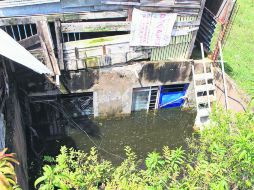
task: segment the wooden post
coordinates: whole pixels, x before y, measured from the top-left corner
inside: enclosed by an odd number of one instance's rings
[[[53,69],[52,71],[53,71],[55,75],[60,75],[60,71],[57,62],[57,60],[54,53],[54,48],[50,31],[47,21],[45,18],[41,18],[43,19],[39,21],[36,23],[38,33],[41,39],[41,42],[42,44],[45,43],[45,47],[47,52],[44,53],[48,56],[48,61],[49,59],[51,65]]]
[[[221,43],[219,40],[219,44],[220,56],[221,60],[220,63],[221,61],[222,73],[224,87],[225,103],[226,110],[228,110],[228,98],[227,85],[225,75],[224,63],[222,50]]]
[[[60,19],[55,19],[54,23],[55,27],[56,38],[57,44],[57,50],[58,58],[58,62],[60,69],[61,70],[62,70],[66,69],[65,64],[64,66],[63,55],[63,43],[62,36],[61,27],[61,23]]]
[[[196,30],[195,32],[194,30],[192,37],[192,41],[190,43],[190,47],[188,55],[188,59],[190,57],[194,48],[195,43],[197,34],[198,32],[198,30]],[[199,22],[199,26],[200,24],[203,12],[205,5],[206,0],[201,0],[200,11],[197,19]]]

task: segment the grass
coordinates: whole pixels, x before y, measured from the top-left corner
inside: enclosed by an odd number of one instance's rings
[[[237,15],[233,24],[232,30],[231,30],[225,45],[223,49],[225,64],[227,73],[235,80],[240,87],[244,90],[254,99],[254,0],[238,0],[238,4],[240,7]]]

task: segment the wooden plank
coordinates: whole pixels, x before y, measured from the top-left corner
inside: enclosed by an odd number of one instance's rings
[[[179,36],[188,35],[188,33],[195,31],[196,31],[200,28],[198,27],[191,27],[193,28],[181,29],[173,30],[172,35],[173,36]]]
[[[122,10],[124,11],[112,11],[92,12],[83,13],[67,14],[44,15],[44,19],[46,19],[50,22],[54,22],[56,19],[60,19],[62,22],[75,21],[83,20],[98,19],[118,18],[127,18],[128,15],[126,10]],[[1,18],[0,21],[0,26],[12,25],[25,24],[35,23],[41,20],[42,18],[42,16],[30,16],[28,17],[17,17]]]
[[[72,70],[85,69],[85,65],[84,62],[86,62],[88,68],[93,68],[105,66],[112,65],[129,62],[130,61],[144,59],[148,59],[150,56],[149,52],[144,52],[146,51],[142,52],[129,52],[113,54],[105,56],[99,56],[89,57],[85,59],[77,59],[79,60],[73,59],[68,59],[65,61],[68,70]]]
[[[115,11],[109,11],[91,12],[75,14],[70,14],[58,15],[58,16],[61,20],[63,22],[78,20],[89,20],[94,19],[92,20],[98,19],[102,19],[119,18],[126,18],[128,15],[126,10],[122,10],[122,11],[117,10]],[[51,19],[49,18],[48,18],[49,20]]]
[[[189,51],[188,55],[188,59],[190,57],[194,48],[194,46],[197,34],[198,31],[194,31],[193,34],[192,38],[192,42],[191,42]],[[205,5],[206,0],[201,0],[201,5],[199,13],[197,20],[201,22],[201,19],[202,15]]]
[[[185,21],[181,22],[180,20],[180,22],[176,22],[174,26],[177,27],[184,27],[195,26],[199,26],[200,24],[200,20],[196,20],[194,21]]]
[[[57,62],[57,60],[54,53],[54,48],[51,35],[48,24],[47,20],[42,20],[36,23],[37,27],[37,29],[38,33],[41,38],[41,42],[44,43],[45,43],[46,51],[46,55],[48,55],[49,59],[47,61],[49,60],[52,66],[53,70],[52,70],[55,74],[56,75],[60,75],[60,71]]]
[[[51,61],[48,55],[48,51],[46,46],[44,42],[41,38],[40,36],[41,42],[41,46],[43,57],[44,63],[50,70],[54,72],[54,70],[52,66]]]
[[[125,34],[127,35],[120,35],[105,37],[89,39],[85,40],[75,41],[67,42],[63,44],[63,49],[65,50],[74,49],[75,47],[79,48],[83,48],[94,47],[113,44],[118,44],[126,42],[129,42],[130,36],[130,34]]]
[[[35,35],[34,35],[20,41],[19,40],[19,44],[23,46],[24,48],[28,48],[33,46],[37,44],[40,44],[40,38],[38,34],[37,34]]]
[[[130,31],[130,27],[131,23],[130,22],[120,21],[118,22],[88,22],[70,23],[62,23],[61,28],[62,32],[66,33],[85,32],[96,32],[115,31]]]
[[[133,7],[129,7],[128,10],[128,19],[127,17],[126,21],[132,21],[132,19]],[[127,0],[130,2],[132,0]]]
[[[131,27],[131,22],[127,21],[121,21],[117,22],[88,22],[68,23],[62,23],[61,26],[61,31],[65,33],[85,32],[94,32],[113,31],[130,31]],[[188,21],[186,22],[176,22],[174,26],[177,27],[182,27],[199,26],[199,21]],[[172,35],[177,36],[177,32],[181,29],[174,31]],[[187,30],[188,29],[184,30],[187,31]]]
[[[136,2],[130,2],[126,1],[128,2],[119,1],[105,0],[100,1],[103,3],[101,4],[112,5],[119,5],[134,6],[140,6],[141,4],[142,3]]]
[[[173,0],[156,0],[156,2],[153,0],[141,0],[139,4],[139,2],[120,1],[106,0],[101,0],[102,4],[109,5],[115,5],[132,6],[149,7],[167,7],[178,8],[182,8],[184,7],[186,9],[200,8],[200,4],[197,4],[187,3],[183,5],[184,4],[175,4],[175,1]]]
[[[175,0],[160,0],[156,2],[149,0],[140,0],[141,6],[171,6],[175,4]]]
[[[55,31],[56,35],[57,47],[58,61],[60,69],[61,70],[65,69],[64,68],[63,55],[63,44],[62,37],[61,24],[60,19],[56,19],[54,23],[55,25]]]
[[[99,46],[95,47],[85,48],[78,49],[79,58],[83,58],[100,56],[107,55],[114,53],[125,53],[133,50],[129,47],[129,43],[120,43],[122,44],[118,44]],[[67,51],[64,51],[64,58],[65,60],[70,59],[74,59],[76,58],[75,51],[71,50]]]

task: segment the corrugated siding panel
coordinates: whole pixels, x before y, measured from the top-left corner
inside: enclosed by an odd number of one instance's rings
[[[165,47],[156,48],[152,49],[151,60],[154,61],[161,60],[178,59],[183,58],[187,59],[188,54],[190,46],[190,43],[192,39],[192,34],[193,34],[192,32],[187,35],[181,36],[172,37],[170,45],[169,45]]]
[[[152,61],[164,60],[175,59],[187,59],[190,48],[190,44],[192,40],[193,32],[191,32],[187,34],[189,35],[175,36],[173,36],[172,35],[170,44],[168,46],[156,48],[152,49],[151,58]],[[195,16],[178,16],[177,18],[177,22],[195,21],[198,18]],[[177,29],[182,29],[191,28],[189,27],[184,27],[178,26],[180,27],[174,27]]]

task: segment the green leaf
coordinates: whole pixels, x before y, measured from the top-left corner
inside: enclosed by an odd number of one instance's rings
[[[34,186],[36,189],[37,187],[37,185],[42,182],[46,180],[48,178],[46,176],[42,176],[40,177],[35,181]]]

